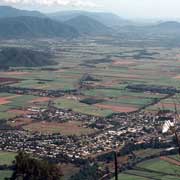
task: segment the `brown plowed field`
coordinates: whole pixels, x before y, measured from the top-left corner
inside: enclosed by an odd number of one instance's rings
[[[0,98],[0,105],[2,105],[10,103],[10,101],[8,101],[4,98]]]
[[[8,113],[13,113],[19,115],[25,115],[31,112],[24,110],[12,109],[14,110],[9,110]]]
[[[99,108],[113,110],[111,111],[118,112],[125,112],[126,113],[136,111],[139,109],[135,107],[123,106],[119,106],[109,105],[99,104],[95,104],[95,106]]]
[[[21,95],[16,95],[14,96],[4,97],[0,98],[0,105],[7,104],[11,102],[10,100],[19,96]]]
[[[121,65],[126,65],[124,66],[128,65],[126,66],[131,65],[136,65],[136,62],[130,61],[126,61],[122,60],[124,61],[120,60],[114,60],[112,64],[116,66]]]

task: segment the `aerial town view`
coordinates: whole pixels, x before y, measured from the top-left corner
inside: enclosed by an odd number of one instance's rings
[[[157,0],[133,0],[119,0],[119,2],[106,0],[27,0],[1,0],[0,5],[0,180],[180,180],[180,13],[177,8],[178,0],[165,1]]]

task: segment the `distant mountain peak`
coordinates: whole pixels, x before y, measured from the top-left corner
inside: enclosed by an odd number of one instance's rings
[[[168,27],[177,28],[175,27],[180,28],[180,22],[174,21],[165,21],[167,22],[162,22],[157,25],[160,27]]]
[[[102,34],[101,35],[109,33],[110,29],[111,28],[109,28],[103,24],[85,15],[80,15],[78,16],[77,16],[67,21],[65,21],[65,23],[75,28],[80,34],[87,35],[98,35]]]
[[[130,22],[129,21],[119,17],[119,16],[110,12],[95,12],[83,11],[76,10],[72,11],[62,11],[46,15],[54,19],[61,21],[67,21],[75,17],[82,15],[87,16],[107,26],[112,28],[113,27],[122,26],[130,24]]]

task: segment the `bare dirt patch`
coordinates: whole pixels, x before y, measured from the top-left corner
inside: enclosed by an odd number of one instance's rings
[[[2,105],[10,103],[10,101],[9,101],[4,98],[0,98],[0,105]]]
[[[9,110],[8,113],[11,113],[19,115],[25,115],[30,113],[30,112],[26,110],[12,109],[13,110]]]
[[[180,79],[180,75],[176,76],[175,75],[174,79]]]
[[[99,104],[95,104],[95,106],[99,108],[113,110],[111,111],[118,112],[125,112],[125,113],[137,111],[139,109],[135,107],[125,106],[119,106],[109,105]]]
[[[0,77],[0,84],[3,85],[7,85],[17,83],[21,81],[22,80],[14,78]]]
[[[12,122],[8,123],[13,127],[19,127],[30,124],[31,122],[32,124],[32,119],[26,118],[18,118],[14,119]]]
[[[32,123],[28,125],[23,127],[26,130],[28,130],[32,132],[39,132],[43,134],[62,133],[60,134],[67,135],[75,135],[90,134],[94,132],[94,130],[89,128],[82,127],[82,126],[81,122],[75,121],[71,121],[63,123],[50,122],[40,121],[42,122]]]
[[[179,166],[180,166],[180,161],[178,161],[174,159],[168,157],[162,156],[161,155],[160,159],[168,162],[169,163]]]
[[[0,74],[3,75],[13,75],[18,76],[31,74],[29,72],[15,71],[10,71],[8,72],[1,72]]]
[[[137,63],[133,61],[126,60],[118,59],[120,60],[116,59],[118,60],[113,60],[112,64],[115,66],[123,66],[136,65]]]

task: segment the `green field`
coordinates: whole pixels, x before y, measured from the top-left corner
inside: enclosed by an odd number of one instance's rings
[[[0,165],[11,165],[14,159],[15,159],[16,153],[10,152],[0,152]],[[0,180],[5,180],[3,179],[11,177],[12,173],[12,171],[10,170],[0,170]]]
[[[0,165],[8,165],[12,164],[12,162],[14,159],[16,155],[16,153],[8,152],[0,152]]]
[[[128,107],[133,108],[133,107],[138,109],[143,107],[154,102],[157,99],[164,97],[166,95],[161,94],[149,93],[140,93],[132,92],[124,88],[124,89],[107,89],[103,88],[105,89],[95,89],[83,91],[86,96],[90,96],[92,98],[98,98],[105,99],[105,101],[100,104],[105,105],[107,105],[119,107],[120,106]],[[115,110],[114,112],[116,112]]]
[[[180,178],[180,166],[175,165],[168,162],[164,160],[161,160],[158,158],[150,160],[141,163],[136,166],[133,170],[129,170],[119,174],[119,179],[122,180],[149,180],[153,179],[164,180],[179,180]]]
[[[74,84],[78,83],[77,82],[76,79],[71,79],[66,78],[62,79],[58,79],[51,81],[50,79],[49,81],[37,80],[31,79],[33,80],[24,80],[19,83],[17,83],[10,86],[12,86],[24,88],[42,89],[47,90],[55,89],[68,90],[75,89]]]
[[[119,175],[118,178],[120,180],[149,180],[149,179],[141,177],[141,176],[128,175],[128,174],[123,173]],[[113,178],[112,180],[114,180]]]
[[[70,109],[71,109],[76,112],[79,112],[85,114],[100,116],[107,116],[112,114],[113,112],[109,110],[105,110],[100,108],[94,107],[96,106],[87,105],[83,103],[81,103],[75,100],[63,98],[60,98],[55,101],[55,106],[59,108]]]

